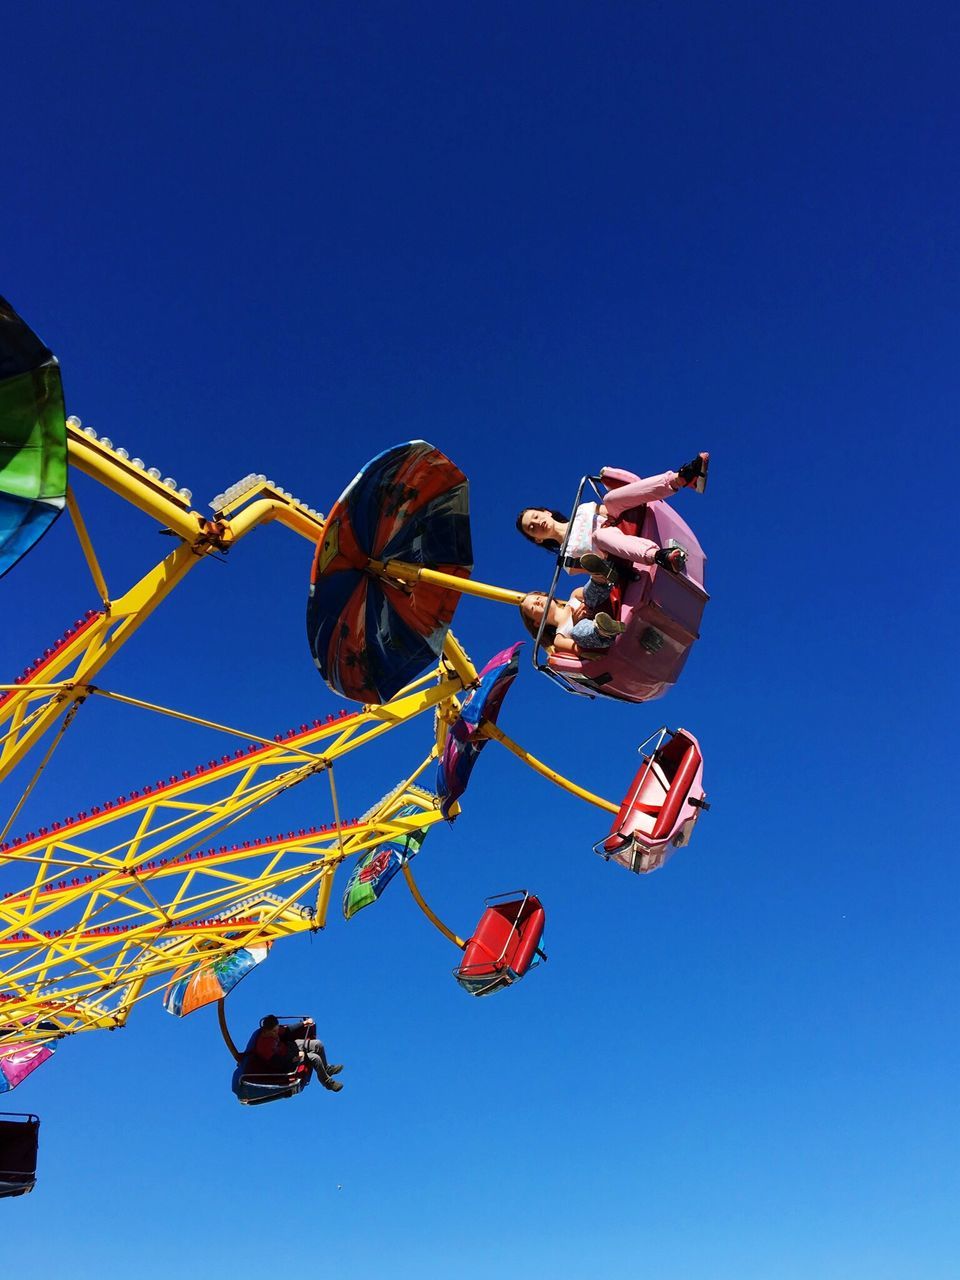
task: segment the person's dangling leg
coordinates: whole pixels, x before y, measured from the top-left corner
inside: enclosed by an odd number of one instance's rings
[[[603,634],[593,620],[585,619],[573,626],[570,636],[579,649],[586,651],[602,651],[608,649],[614,637]]]
[[[583,588],[583,601],[584,605],[591,615],[608,603],[611,589],[611,581],[598,581],[591,577]]]
[[[608,487],[615,487],[641,482],[643,477],[624,469],[606,467],[601,470],[600,479]]]
[[[594,528],[592,539],[593,545],[598,553],[606,557],[613,557],[635,564],[653,564],[660,545],[653,540],[637,535],[626,534],[615,525]]]
[[[677,470],[645,478],[635,477],[632,473],[613,468],[603,468],[600,479],[605,483],[609,480],[616,486],[608,490],[603,499],[603,504],[609,516],[615,517],[632,507],[668,498],[682,488],[690,487],[701,493],[706,487],[709,453],[703,452],[694,459]]]
[[[323,1043],[316,1039],[307,1039],[295,1041],[303,1053],[305,1059],[310,1065],[319,1080],[325,1087],[338,1089],[342,1086],[332,1080],[332,1076],[342,1071],[342,1064],[329,1066]]]
[[[610,517],[618,516],[628,509],[673,496],[678,489],[678,473],[674,471],[668,472],[645,478],[637,478],[607,491],[603,499],[603,505]],[[609,475],[611,479],[628,473],[618,472],[613,469],[605,468],[601,475],[602,480]]]
[[[297,1046],[320,1079],[326,1079],[328,1072],[328,1067],[325,1049],[322,1043],[316,1039],[298,1039],[296,1042]]]

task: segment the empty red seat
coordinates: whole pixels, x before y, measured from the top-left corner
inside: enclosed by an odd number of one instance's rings
[[[672,732],[664,728],[643,743],[641,751],[655,743],[649,754],[644,753],[643,763],[632,782],[608,835],[594,846],[597,851],[636,872],[647,872],[662,866],[674,849],[687,843],[699,812],[707,807],[702,786],[703,761],[699,746],[693,735],[682,729]]]
[[[672,780],[656,821],[651,839],[658,840],[666,837],[670,834],[678,816],[682,805],[687,797],[702,761],[701,755],[696,743],[691,742],[687,747]]]
[[[461,964],[454,972],[459,984],[472,995],[481,996],[503,989],[523,977],[528,970],[545,957],[540,949],[545,920],[545,912],[538,898],[525,892],[497,895],[501,900],[487,899],[488,904],[473,935],[467,943]]]

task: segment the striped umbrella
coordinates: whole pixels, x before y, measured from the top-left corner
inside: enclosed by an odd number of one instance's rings
[[[223,998],[254,968],[266,958],[271,944],[265,943],[248,947],[241,947],[232,952],[221,955],[199,967],[194,965],[186,966],[176,971],[163,996],[163,1007],[174,1016],[182,1017],[208,1004],[216,1002]]]
[[[333,690],[355,701],[382,704],[439,659],[460,594],[456,589],[421,582],[412,587],[377,576],[369,570],[369,561],[401,561],[462,577],[470,576],[472,561],[467,478],[446,456],[425,441],[404,442],[378,455],[362,469],[331,509],[315,554],[307,611],[307,635],[317,668]]]

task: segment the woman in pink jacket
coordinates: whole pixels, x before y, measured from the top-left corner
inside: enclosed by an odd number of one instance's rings
[[[517,529],[531,541],[552,552],[558,552],[567,538],[564,563],[569,571],[603,571],[597,560],[614,558],[638,564],[658,564],[674,573],[683,569],[684,557],[680,548],[664,549],[654,542],[618,527],[621,517],[633,508],[670,497],[682,488],[692,488],[701,494],[706,488],[709,454],[702,451],[695,459],[677,470],[646,478],[624,470],[606,467],[600,472],[600,480],[608,488],[602,503],[582,503],[570,518],[553,509],[525,508],[517,518]]]

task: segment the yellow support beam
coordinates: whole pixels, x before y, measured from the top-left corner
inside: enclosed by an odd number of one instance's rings
[[[67,431],[68,459],[72,467],[93,479],[180,536],[191,546],[201,539],[206,521],[198,513],[191,511],[188,503],[175,492],[115,452],[71,423]]]
[[[66,505],[96,588],[105,608],[109,602],[109,593],[103,573],[96,555],[74,494],[72,488],[68,486],[66,494]]]
[[[497,726],[486,720],[479,731],[485,736],[500,743],[532,769],[567,792],[604,810],[615,814],[619,812],[619,806],[595,794],[573,782],[539,760],[508,736]]]
[[[424,899],[414,878],[409,862],[403,862],[403,873],[414,900],[422,912],[438,930],[444,936],[461,950],[465,949],[467,942],[445,925],[436,915]]]
[[[385,562],[371,559],[368,565],[369,571],[375,575],[393,579],[411,585],[421,582],[450,588],[461,593],[493,601],[519,606],[528,592],[502,588],[396,560]]]

